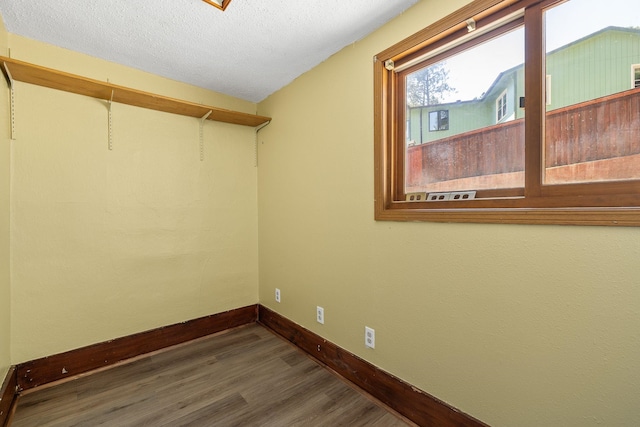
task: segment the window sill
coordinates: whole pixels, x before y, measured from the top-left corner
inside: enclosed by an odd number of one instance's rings
[[[522,224],[575,225],[628,226],[640,226],[640,207],[600,208],[480,208],[443,208],[431,209],[407,208],[405,203],[398,203],[389,208],[376,208],[375,219],[382,221],[431,222],[466,223]]]

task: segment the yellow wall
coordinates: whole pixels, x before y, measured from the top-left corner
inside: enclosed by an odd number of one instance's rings
[[[13,143],[11,221],[12,276],[11,361],[17,363],[121,336],[256,303],[258,299],[257,246],[257,192],[253,128],[212,122],[205,123],[205,160],[200,162],[199,141],[199,120],[118,104],[113,104],[113,151],[108,151],[108,119],[106,103],[99,100],[18,82],[16,86],[16,122],[17,140]],[[255,113],[256,105],[9,34],[9,44],[14,58],[143,90],[220,107]]]
[[[634,425],[640,416],[637,398],[640,393],[640,287],[637,261],[640,257],[640,228],[575,227],[374,222],[373,217],[373,155],[372,56],[467,2],[425,0],[363,41],[348,47],[260,104],[260,113],[273,116],[274,122],[260,132],[258,186],[253,153],[254,129],[216,123],[205,124],[205,162],[199,161],[197,120],[114,104],[114,151],[107,150],[107,109],[101,101],[17,82],[16,117],[17,140],[9,145],[6,85],[0,96],[0,355],[0,374],[8,365],[155,327],[254,303],[258,300],[258,252],[261,303],[470,414],[496,426],[587,425]],[[256,105],[11,35],[0,28],[0,51],[9,46],[15,58],[161,94],[253,113]],[[363,348],[363,326],[376,328],[377,349]],[[316,304],[325,307],[325,326],[314,322]],[[274,287],[282,289],[282,303],[273,302]],[[9,214],[12,256],[8,254]]]
[[[259,211],[260,295],[261,303],[390,372],[466,412],[494,426],[549,426],[636,425],[640,416],[640,266],[640,228],[626,228],[374,222],[373,215],[373,131],[372,56],[466,3],[462,0],[450,1],[424,0],[364,40],[353,44],[259,104],[259,113],[273,117],[273,123],[260,132],[258,189]],[[364,325],[375,328],[377,344],[375,351],[364,347]],[[325,325],[315,323],[315,305],[325,308]],[[282,303],[274,302],[275,287],[282,289]]]
[[[0,85],[0,382],[3,378],[10,363],[10,255],[9,223],[10,211],[10,140],[8,106],[8,89],[3,76]],[[0,18],[0,54],[7,55],[7,41],[8,37],[1,15]]]

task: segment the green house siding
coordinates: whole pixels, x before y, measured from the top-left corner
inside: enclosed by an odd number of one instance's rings
[[[409,120],[409,124],[411,131],[408,139],[418,144],[429,142],[462,133],[479,127],[483,127],[487,121],[491,120],[495,115],[492,108],[485,104],[473,102],[458,102],[460,103],[443,104],[434,106],[409,108],[408,112]],[[447,110],[449,117],[449,130],[444,130],[430,131],[429,123],[429,112]]]
[[[466,101],[430,106],[408,108],[408,117],[410,132],[408,136],[408,142],[418,144],[426,143],[481,128],[496,123],[497,116],[496,103],[498,97],[506,90],[507,94],[507,110],[505,117],[509,120],[520,117],[524,114],[519,107],[518,94],[517,88],[523,85],[517,82],[522,71],[514,70],[506,77],[498,80],[482,100]],[[429,112],[447,110],[449,117],[449,130],[430,131],[429,124]],[[420,122],[422,115],[422,129]]]
[[[640,64],[640,33],[636,30],[615,29],[601,32],[549,53],[547,60],[547,74],[551,76],[551,104],[546,109],[551,110],[559,108],[627,90],[632,88],[632,64]]]

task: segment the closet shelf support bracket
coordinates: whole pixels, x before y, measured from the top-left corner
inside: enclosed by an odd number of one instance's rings
[[[200,157],[200,161],[204,161],[204,139],[203,130],[205,121],[209,116],[212,112],[212,110],[211,110],[199,119],[199,143]]]
[[[5,76],[10,90],[10,114],[11,140],[16,140],[15,119],[15,87],[14,80],[11,73],[9,68],[6,62],[3,62],[3,68],[5,72]]]
[[[113,140],[112,129],[113,125],[112,112],[112,107],[114,94],[114,90],[111,91],[111,96],[108,102],[108,148],[111,152],[113,149]]]
[[[257,128],[255,132],[254,151],[254,167],[258,167],[258,134],[260,130],[267,126],[271,123],[271,120],[269,120],[265,123],[264,123]]]

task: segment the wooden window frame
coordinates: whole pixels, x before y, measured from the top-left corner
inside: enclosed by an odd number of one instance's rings
[[[417,33],[381,52],[374,59],[374,211],[376,220],[403,221],[539,224],[640,226],[640,180],[552,185],[543,185],[544,120],[546,111],[545,88],[546,73],[543,34],[543,10],[563,0],[475,0]],[[414,62],[423,55],[426,49],[435,49],[462,37],[467,33],[467,21],[473,19],[478,29],[526,8],[528,12],[524,14],[525,38],[525,70],[527,114],[525,128],[525,188],[477,191],[479,197],[473,200],[433,202],[407,202],[404,190],[404,161],[405,143],[402,137],[404,113],[395,101],[403,91],[395,76],[394,65]]]

